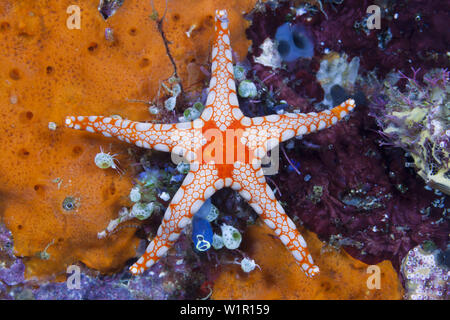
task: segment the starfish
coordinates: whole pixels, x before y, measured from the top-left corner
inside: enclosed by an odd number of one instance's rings
[[[67,116],[65,122],[67,127],[101,133],[108,137],[114,136],[121,140],[145,148],[169,152],[176,156],[181,156],[190,163],[190,170],[179,189],[173,197],[165,213],[157,234],[148,246],[145,253],[130,268],[131,274],[141,274],[166,254],[203,203],[217,191],[225,187],[230,187],[238,192],[244,198],[291,252],[301,269],[310,277],[317,275],[319,271],[307,249],[306,242],[299,233],[293,221],[288,217],[266,182],[261,163],[266,154],[280,143],[289,139],[329,127],[349,113],[355,106],[354,100],[350,99],[338,106],[318,113],[289,113],[251,118],[244,115],[239,108],[234,78],[227,11],[217,9],[215,17],[215,39],[212,50],[211,76],[206,105],[200,117],[193,121],[168,124],[155,124],[101,116]]]

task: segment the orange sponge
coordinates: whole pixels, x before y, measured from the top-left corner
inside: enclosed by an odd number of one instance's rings
[[[368,280],[371,288],[374,283],[370,278],[374,273],[367,273],[368,265],[354,259],[343,250],[339,252],[333,249],[323,250],[324,244],[311,232],[304,230],[298,230],[303,234],[311,253],[316,263],[320,268],[320,274],[313,278],[306,277],[297,264],[291,254],[276,237],[272,230],[266,226],[259,223],[246,229],[244,237],[243,250],[261,267],[261,271],[257,268],[248,274],[244,273],[239,266],[231,265],[224,267],[219,277],[215,282],[212,295],[212,299],[313,299],[402,299],[403,289],[396,273],[389,261],[384,261],[377,265],[380,269],[380,289],[370,289],[367,284]]]
[[[129,0],[105,22],[97,10],[98,1],[53,1],[49,7],[48,1],[0,1],[0,146],[0,218],[13,233],[16,256],[24,257],[27,276],[40,276],[65,275],[67,265],[80,261],[92,268],[105,272],[115,271],[123,267],[125,262],[134,256],[138,241],[134,228],[124,228],[107,239],[97,240],[97,233],[105,228],[121,207],[127,205],[133,172],[129,169],[132,161],[127,149],[132,147],[117,141],[85,132],[79,132],[63,128],[64,117],[69,114],[92,115],[119,115],[125,118],[144,121],[152,119],[145,104],[131,103],[127,99],[153,100],[161,81],[172,76],[173,70],[155,22],[149,18],[152,11],[149,1]],[[164,26],[167,39],[186,91],[203,88],[201,66],[209,68],[208,63],[214,30],[212,23],[214,10],[221,7],[229,9],[233,47],[242,58],[246,54],[249,43],[245,36],[246,23],[240,13],[250,10],[255,1],[200,0],[196,1],[170,0]],[[101,145],[106,152],[119,153],[118,159],[126,173],[122,176],[112,169],[104,170],[95,167],[94,158]],[[77,3],[81,10],[81,29],[67,29],[67,7]],[[161,15],[164,10],[165,1],[155,1],[155,7]],[[70,210],[64,209],[63,204],[66,199],[72,200],[74,207]],[[113,39],[105,37],[105,27],[113,30]],[[41,254],[47,248],[48,260]],[[185,33],[190,30],[189,38]]]

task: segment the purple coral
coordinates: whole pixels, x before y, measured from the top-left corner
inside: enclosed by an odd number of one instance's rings
[[[364,98],[357,103],[358,107],[347,122],[339,123],[326,131],[305,137],[286,151],[290,160],[302,163],[301,176],[289,173],[290,163],[281,158],[280,173],[272,179],[278,185],[291,217],[319,235],[321,239],[342,245],[350,254],[366,263],[373,264],[388,259],[399,270],[402,259],[412,248],[428,239],[432,240],[440,247],[445,247],[448,240],[449,221],[447,217],[448,198],[433,192],[411,168],[405,165],[405,151],[392,145],[380,145],[379,127],[376,120],[369,115],[375,109],[367,107],[369,102]],[[299,108],[302,112],[317,111],[310,105],[323,99],[324,92],[316,77],[321,61],[327,53],[336,52],[360,59],[360,74],[369,73],[377,77],[386,75],[393,69],[409,70],[412,65],[416,71],[416,81],[420,81],[428,68],[446,65],[446,46],[449,30],[443,31],[438,21],[447,20],[449,10],[442,9],[436,10],[419,1],[409,1],[407,9],[403,3],[388,1],[382,17],[381,30],[365,30],[366,9],[372,2],[350,0],[342,4],[324,3],[323,9],[326,16],[319,9],[304,5],[300,13],[292,12],[293,2],[267,4],[249,14],[253,22],[246,34],[254,42],[248,56],[249,62],[261,54],[260,46],[266,38],[273,38],[277,28],[287,20],[293,23],[301,23],[315,38],[315,56],[310,60],[291,63],[271,77],[274,72],[261,64],[253,63],[254,74],[261,79],[269,78],[264,84],[277,89],[277,98]],[[355,88],[369,94],[378,89],[366,81]],[[379,96],[380,108],[386,104],[386,97]],[[421,12],[421,23],[415,20],[416,12]],[[434,59],[426,58],[434,52]],[[412,102],[411,98],[404,103]]]

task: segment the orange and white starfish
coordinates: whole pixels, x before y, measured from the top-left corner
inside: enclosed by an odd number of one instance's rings
[[[212,74],[205,108],[200,117],[194,121],[170,124],[152,124],[100,116],[70,116],[66,118],[66,126],[71,128],[103,133],[106,137],[114,136],[129,143],[133,143],[140,147],[159,150],[182,156],[190,163],[190,170],[166,211],[156,236],[148,246],[145,253],[129,270],[134,274],[140,274],[164,256],[178,238],[181,231],[190,223],[193,216],[207,199],[217,191],[225,187],[230,187],[239,192],[292,253],[297,262],[306,275],[311,277],[319,273],[319,268],[315,265],[304,240],[266,182],[261,165],[262,158],[278,144],[291,138],[309,133],[329,127],[346,115],[355,107],[354,101],[350,99],[335,108],[318,113],[299,114],[291,113],[252,118],[244,116],[239,108],[234,78],[227,13],[225,10],[217,10],[215,20],[216,36],[212,51]]]

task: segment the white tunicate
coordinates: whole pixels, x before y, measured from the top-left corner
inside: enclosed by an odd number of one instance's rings
[[[270,38],[266,38],[260,47],[262,50],[262,54],[258,57],[254,57],[254,62],[261,64],[268,67],[276,68],[280,68],[281,66],[281,57],[279,53],[277,43],[271,39]]]
[[[192,107],[199,111],[199,112],[203,111],[204,107],[204,106],[201,102],[197,102],[195,103],[194,103]]]
[[[346,70],[346,74],[344,75],[346,83],[346,84],[350,84],[353,85],[356,81],[360,64],[360,60],[359,57],[354,57],[350,62]]]
[[[105,169],[112,167],[111,168],[115,169],[116,167],[115,163],[114,162],[114,157],[108,153],[101,152],[96,154],[94,161],[98,168]]]
[[[305,7],[306,6],[302,6],[298,8],[296,8],[296,16],[301,16],[309,12],[308,11]]]
[[[150,217],[154,209],[154,205],[153,202],[147,203],[143,203],[139,202],[134,204],[131,210],[130,215],[132,217],[134,217],[140,220],[144,220]]]
[[[254,270],[256,266],[256,264],[254,260],[247,258],[243,258],[241,262],[241,267],[244,272],[248,273]]]
[[[190,169],[190,165],[188,163],[184,162],[180,162],[177,166],[176,168],[178,172],[182,174],[186,174],[188,173]]]
[[[162,192],[159,196],[159,198],[163,200],[164,201],[168,201],[170,199],[170,195],[166,192]]]
[[[239,83],[238,91],[239,95],[243,98],[252,98],[256,97],[257,93],[257,89],[255,84],[252,82],[248,80],[245,80]]]
[[[140,201],[141,197],[141,193],[140,192],[139,187],[136,186],[132,188],[129,195],[130,199],[132,202],[136,202]]]
[[[212,222],[217,219],[218,215],[219,217],[219,212],[218,208],[213,205],[211,205],[211,207],[208,214],[207,213],[206,219],[208,222]]]
[[[172,90],[172,94],[174,97],[178,96],[181,92],[181,86],[177,83],[173,85]]]
[[[219,215],[219,211],[211,202],[211,198],[208,198],[200,208],[195,214],[198,217],[200,217],[208,221],[208,222],[212,222],[217,219],[218,215]]]
[[[201,113],[199,110],[193,107],[190,107],[186,109],[183,114],[184,118],[184,120],[183,122],[194,120],[200,117]]]
[[[214,249],[218,250],[222,248],[223,248],[224,245],[223,240],[221,236],[215,233],[213,235],[213,240],[212,245]]]
[[[319,70],[316,75],[317,79],[321,84],[324,91],[324,99],[321,103],[330,107],[334,107],[331,92],[331,88],[336,85],[338,85],[345,89],[351,89],[356,81],[360,64],[360,60],[358,57],[354,57],[348,64],[347,59],[347,55],[343,54],[341,57],[330,60],[324,59],[321,61]]]
[[[154,106],[150,106],[149,109],[148,108],[150,114],[155,115],[159,113],[159,111],[158,107]]]
[[[173,97],[168,98],[165,102],[164,104],[166,109],[170,111],[174,110],[174,109],[176,105],[176,96],[171,96]]]
[[[241,81],[245,79],[246,73],[246,72],[245,68],[239,65],[235,65],[234,68],[234,76],[237,81]]]
[[[222,234],[222,239],[225,247],[231,250],[237,249],[242,241],[242,237],[240,233],[237,229],[232,226],[224,224],[221,226]]]
[[[191,113],[190,120],[194,120],[200,117],[201,115],[201,111],[193,107],[191,109]]]

